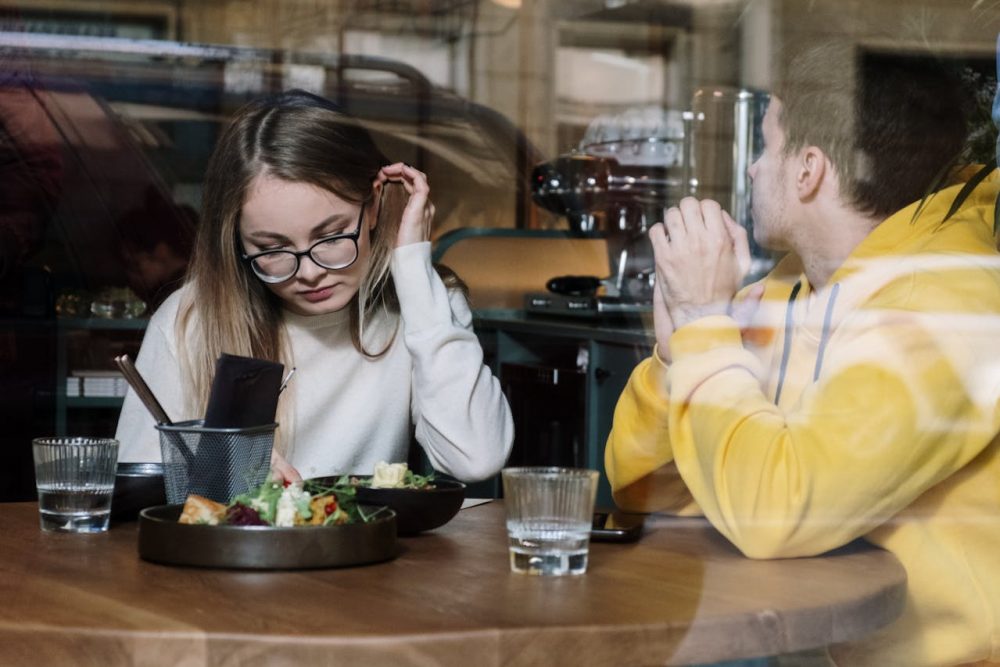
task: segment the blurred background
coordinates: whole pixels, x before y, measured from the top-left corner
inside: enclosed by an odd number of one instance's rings
[[[51,434],[111,435],[125,387],[110,361],[119,353],[136,354],[148,316],[182,278],[198,219],[205,164],[222,126],[233,111],[252,97],[298,86],[338,101],[369,128],[387,155],[428,172],[437,213],[433,230],[435,258],[455,269],[470,285],[478,333],[515,409],[518,431],[514,462],[565,463],[599,467],[615,399],[633,365],[650,351],[651,259],[644,233],[666,207],[688,194],[716,198],[749,228],[747,168],[760,148],[759,121],[788,44],[833,39],[850,46],[844,61],[828,67],[861,83],[885,64],[945,59],[961,70],[970,88],[970,161],[988,160],[996,142],[988,112],[996,85],[995,48],[1000,22],[1000,2],[979,0],[175,0],[0,0],[0,425],[0,501],[33,498],[30,438]],[[775,259],[754,247],[758,275]],[[559,276],[586,276],[583,284],[549,284]]]

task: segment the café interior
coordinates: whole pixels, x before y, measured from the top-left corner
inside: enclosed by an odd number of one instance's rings
[[[854,59],[829,63],[829,71],[862,73],[889,64],[946,61],[957,66],[973,93],[970,137],[980,143],[979,162],[994,158],[996,132],[989,115],[996,87],[1000,1],[968,0],[0,0],[0,96],[3,154],[18,155],[18,131],[36,151],[33,176],[43,182],[30,202],[19,193],[16,159],[1,166],[0,257],[0,502],[18,503],[36,498],[31,439],[42,435],[113,437],[128,384],[113,359],[138,353],[149,317],[183,279],[200,219],[205,165],[229,117],[250,99],[296,87],[325,96],[359,120],[386,155],[426,172],[435,209],[430,231],[433,261],[451,268],[468,287],[475,333],[510,405],[515,435],[508,465],[587,468],[599,471],[597,504],[614,505],[603,458],[616,404],[634,367],[654,349],[654,259],[646,232],[685,196],[714,199],[747,231],[753,228],[748,170],[762,149],[762,124],[771,88],[791,44],[828,39],[847,46]],[[766,274],[781,256],[751,242],[750,279]],[[469,485],[468,497],[500,498],[500,476]],[[524,651],[503,664],[562,664],[553,654]],[[7,94],[30,80],[40,112]],[[625,664],[660,664],[654,652],[625,655]],[[410,467],[427,466],[416,452]]]

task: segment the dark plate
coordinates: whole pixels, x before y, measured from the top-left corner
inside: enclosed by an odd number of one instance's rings
[[[298,569],[346,567],[390,560],[397,555],[395,514],[383,512],[375,521],[334,526],[301,526],[280,528],[265,526],[217,526],[177,523],[183,505],[152,506],[139,513],[139,555],[144,559],[165,564],[238,569]]]
[[[130,462],[118,462],[111,509],[111,520],[116,522],[136,520],[141,509],[166,503],[162,464],[157,462],[140,463]]]
[[[386,506],[396,512],[398,534],[402,536],[413,535],[442,526],[452,519],[460,509],[465,496],[466,484],[451,480],[434,480],[434,489],[373,488],[362,486],[357,487],[357,501],[370,505]],[[338,477],[318,478],[321,483],[332,484]],[[355,478],[369,480],[370,476],[351,475]]]

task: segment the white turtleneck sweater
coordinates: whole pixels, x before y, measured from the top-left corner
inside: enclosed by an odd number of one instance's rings
[[[293,392],[293,423],[281,426],[290,445],[286,457],[304,478],[337,474],[371,474],[377,461],[406,461],[412,430],[434,468],[467,481],[487,478],[500,470],[510,452],[514,434],[511,413],[498,381],[483,363],[483,353],[471,326],[472,314],[461,292],[449,292],[430,263],[430,242],[396,248],[391,269],[400,304],[401,326],[387,354],[375,359],[364,358],[351,343],[348,309],[320,316],[302,316],[286,311],[284,318],[296,373],[285,392]],[[185,413],[184,393],[177,356],[174,324],[183,288],[168,298],[151,318],[135,365],[174,422],[202,417]],[[122,461],[160,461],[160,445],[154,421],[133,392],[128,391],[116,431]],[[380,316],[364,332],[368,351],[380,351],[393,331],[388,317]]]

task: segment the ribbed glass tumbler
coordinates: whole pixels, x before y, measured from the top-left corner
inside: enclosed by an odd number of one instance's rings
[[[503,469],[502,476],[507,522],[511,570],[518,573],[554,576],[584,574],[587,568],[590,532],[599,472],[594,470],[558,467],[517,467]]]
[[[50,437],[33,439],[33,453],[40,514],[40,526],[43,531],[88,533],[101,532],[108,530],[119,443],[115,439],[76,437]]]

